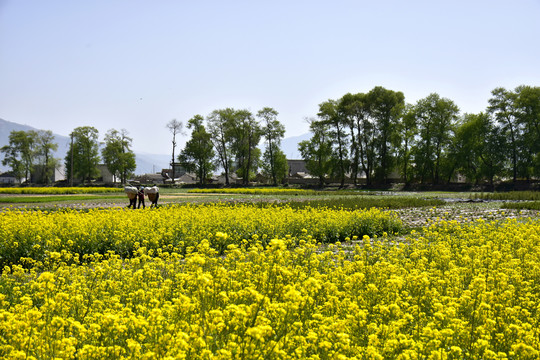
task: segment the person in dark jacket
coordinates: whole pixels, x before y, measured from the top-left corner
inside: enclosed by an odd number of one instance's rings
[[[145,202],[144,187],[140,187],[138,193],[137,192],[138,200],[138,208],[140,209],[142,203],[142,205],[144,210],[145,206]]]

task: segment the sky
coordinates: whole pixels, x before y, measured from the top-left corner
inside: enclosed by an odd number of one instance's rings
[[[0,0],[0,118],[67,136],[77,126],[92,126],[98,129],[101,141],[109,129],[126,129],[133,140],[132,147],[137,153],[170,154],[172,135],[165,125],[174,118],[185,123],[196,114],[206,116],[214,110],[228,107],[256,112],[264,107],[271,107],[279,112],[278,119],[285,125],[287,138],[309,132],[306,118],[316,116],[319,104],[329,99],[338,99],[347,93],[367,92],[377,85],[404,93],[406,102],[413,104],[434,92],[455,102],[463,113],[477,113],[485,110],[492,90],[497,87],[512,89],[519,85],[540,86],[540,0],[453,0],[306,1],[140,0]],[[189,137],[189,133],[179,139],[180,148]]]

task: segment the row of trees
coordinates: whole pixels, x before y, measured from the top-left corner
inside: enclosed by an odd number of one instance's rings
[[[92,126],[76,127],[70,135],[71,141],[65,160],[66,177],[71,184],[75,178],[82,182],[89,181],[99,175],[98,165],[102,160],[111,173],[119,178],[123,184],[136,168],[135,155],[131,149],[132,138],[128,137],[126,129],[119,131],[112,129],[106,133],[104,145],[101,150],[101,158],[98,139],[99,131]],[[53,154],[58,148],[58,144],[54,142],[54,137],[51,131],[31,131],[11,131],[9,138],[9,144],[0,149],[4,156],[2,162],[4,166],[10,166],[14,175],[19,181],[23,179],[30,180],[31,174],[35,174],[35,183],[47,184],[51,183],[55,169],[59,165],[60,159],[54,158]]]
[[[520,86],[512,91],[501,88],[494,89],[486,112],[460,115],[459,108],[453,101],[433,93],[414,104],[406,104],[403,93],[376,87],[367,93],[347,94],[337,100],[329,100],[320,104],[317,118],[309,119],[312,138],[299,144],[299,149],[311,173],[319,178],[321,185],[329,178],[338,179],[343,186],[347,175],[357,184],[359,175],[366,178],[367,185],[387,183],[391,174],[399,176],[406,183],[415,182],[436,184],[449,182],[458,174],[462,174],[471,182],[489,181],[492,185],[496,176],[512,178],[514,182],[518,179],[527,179],[540,176],[540,87]]]
[[[10,166],[15,176],[19,181],[24,178],[29,180],[31,173],[39,173],[38,181],[45,184],[49,183],[53,174],[54,170],[58,163],[58,159],[53,158],[53,152],[57,150],[58,146],[54,141],[54,137],[51,130],[47,131],[42,130],[36,131],[12,131],[9,136],[9,144],[2,147],[0,150],[4,155],[2,162],[3,166]],[[40,171],[36,171],[39,167]]]
[[[519,180],[540,176],[540,87],[520,86],[513,90],[494,88],[486,112],[460,115],[459,109],[453,101],[433,93],[413,104],[406,104],[404,93],[377,87],[366,93],[346,94],[338,100],[328,100],[320,104],[317,117],[308,119],[312,135],[311,139],[300,143],[299,149],[310,173],[319,178],[320,184],[337,179],[343,187],[348,176],[356,185],[361,177],[369,184],[385,184],[397,177],[407,183],[415,182],[437,184],[449,182],[458,174],[464,175],[470,182],[493,182],[497,176]],[[215,110],[206,117],[196,115],[186,123],[192,134],[184,147],[176,157],[177,136],[185,135],[183,121],[172,120],[167,125],[172,134],[172,166],[179,165],[189,172],[196,173],[200,183],[204,184],[215,169],[222,168],[226,184],[229,184],[231,174],[236,174],[246,185],[258,170],[275,185],[285,177],[288,170],[286,158],[280,146],[286,130],[277,118],[279,112],[267,106],[254,115],[249,110],[228,108]],[[10,165],[17,177],[26,179],[37,166],[41,169],[39,182],[48,183],[58,160],[51,156],[57,148],[51,131],[12,131],[9,144],[0,149],[4,154],[3,165]],[[66,174],[69,180],[79,179],[88,181],[96,176],[100,155],[97,129],[86,126],[72,130],[70,147],[65,158]],[[112,129],[106,133],[100,156],[108,169],[124,183],[135,169],[135,156],[131,148],[132,141],[126,130],[119,131]],[[262,155],[259,145],[262,140],[266,146]]]
[[[240,110],[230,108],[215,110],[205,118],[200,115],[196,115],[188,121],[187,128],[191,130],[191,136],[177,159],[180,165],[188,171],[196,173],[200,183],[204,185],[212,171],[219,167],[223,170],[226,185],[230,184],[230,175],[234,173],[246,184],[252,179],[260,166],[263,175],[272,180],[273,185],[279,183],[285,176],[288,170],[286,158],[281,149],[281,141],[285,133],[285,127],[277,120],[278,112],[274,109],[266,106],[254,115],[249,111],[244,109]],[[174,119],[168,126],[173,133],[173,160],[174,158],[175,138],[173,129],[178,122]],[[261,140],[265,142],[265,150],[261,157],[261,151],[259,147]]]
[[[125,184],[129,176],[131,176],[136,168],[136,162],[135,155],[131,148],[132,140],[128,135],[127,130],[123,129],[119,131],[115,129],[109,129],[105,135],[104,145],[100,152],[98,139],[99,133],[96,128],[88,126],[76,127],[70,135],[71,139],[71,143],[65,158],[65,165],[67,178],[70,182],[74,179],[78,179],[89,182],[99,174],[98,165],[102,159],[111,174],[119,178],[122,184]]]

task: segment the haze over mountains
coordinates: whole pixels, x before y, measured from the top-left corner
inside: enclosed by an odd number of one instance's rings
[[[135,151],[137,169],[136,167],[135,174],[155,173],[160,171],[164,168],[168,168],[171,158],[171,154],[154,154],[138,152]],[[24,125],[9,121],[0,118],[0,147],[9,144],[9,136],[12,131],[46,130],[48,129],[37,129],[28,125]],[[300,157],[297,147],[298,142],[309,139],[311,134],[304,134],[299,136],[289,137],[282,140],[282,149],[288,159],[299,159]],[[70,138],[67,136],[53,134],[58,145],[58,150],[54,153],[54,157],[59,158],[63,161],[69,149]],[[10,168],[2,165],[3,154],[0,154],[0,171],[6,171]],[[176,152],[179,152],[178,147]]]

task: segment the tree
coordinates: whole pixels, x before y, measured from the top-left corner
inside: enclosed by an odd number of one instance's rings
[[[173,136],[172,141],[172,156],[171,160],[172,174],[172,181],[174,185],[175,173],[175,150],[177,145],[176,138],[177,135],[184,135],[183,128],[183,122],[175,119],[173,119],[166,125],[168,129],[169,129]]]
[[[225,176],[226,185],[230,185],[229,175],[232,164],[231,157],[231,139],[229,135],[230,129],[229,131],[230,125],[234,122],[235,110],[227,107],[227,109],[215,110],[207,117],[207,122],[211,140],[217,153],[219,165],[223,168]]]
[[[476,184],[481,180],[486,179],[493,187],[493,181],[495,176],[502,173],[504,168],[506,147],[504,139],[499,128],[495,126],[491,117],[485,113],[478,114],[465,114],[461,124],[456,128],[455,145],[455,151],[452,155],[458,165],[458,170],[462,172],[469,180],[474,180]]]
[[[0,151],[4,153],[4,158],[1,163],[5,166],[10,166],[16,178],[21,182],[23,178],[29,181],[31,172],[33,169],[34,150],[36,141],[36,133],[33,131],[14,131],[16,130],[10,132],[9,139],[9,144],[2,147]]]
[[[408,104],[405,108],[401,121],[399,122],[397,131],[400,135],[399,140],[399,144],[397,148],[398,154],[398,161],[399,167],[403,181],[408,184],[412,181],[412,150],[418,130],[414,105]]]
[[[205,184],[210,173],[214,168],[212,161],[215,155],[211,138],[211,136],[206,130],[203,123],[205,119],[200,115],[196,115],[188,121],[187,128],[192,130],[191,137],[187,142],[184,148],[178,158],[179,163],[188,171],[196,173],[200,184]]]
[[[369,105],[369,111],[374,123],[376,131],[375,135],[378,161],[378,166],[376,169],[376,174],[380,182],[387,183],[389,173],[393,165],[393,149],[395,144],[397,147],[397,134],[398,124],[405,105],[403,93],[390,90],[377,86],[370,91],[367,95],[367,101]]]
[[[376,148],[377,143],[375,126],[370,116],[370,108],[369,99],[366,94],[361,93],[355,95],[354,113],[353,113],[355,125],[357,133],[358,155],[362,169],[366,177],[366,184],[371,185],[375,166]]]
[[[516,87],[515,94],[516,92],[515,107],[518,120],[523,129],[523,148],[526,162],[525,167],[527,171],[526,175],[540,176],[540,87],[522,86]]]
[[[350,145],[350,150],[351,176],[356,187],[359,172],[360,160],[360,153],[361,129],[358,125],[365,116],[365,112],[364,99],[365,95],[361,93],[356,94],[346,93],[338,102],[338,108],[337,110],[343,118],[348,127],[351,140]]]
[[[136,169],[136,158],[134,152],[130,149],[132,142],[132,138],[128,137],[128,132],[124,128],[120,132],[114,129],[109,129],[105,136],[105,145],[102,151],[102,158],[109,171],[115,176],[120,178],[122,185],[126,184],[128,175]]]
[[[325,177],[332,171],[332,140],[329,135],[329,126],[326,122],[309,119],[310,126],[310,130],[313,134],[312,139],[302,141],[298,144],[298,148],[303,158],[306,162],[306,166],[310,173],[319,178],[319,185],[322,187],[325,181]]]
[[[38,164],[42,166],[41,178],[41,182],[45,184],[49,184],[54,173],[54,171],[58,163],[58,159],[55,159],[51,154],[58,149],[58,144],[54,142],[54,136],[51,130],[40,130],[35,133],[36,145],[35,147]]]
[[[252,175],[256,170],[260,155],[260,151],[257,147],[262,134],[260,124],[253,116],[249,110],[237,110],[233,112],[233,117],[229,119],[228,130],[227,134],[231,140],[231,148],[235,156],[237,172],[242,178],[243,185],[247,185]]]
[[[277,185],[277,180],[283,180],[287,175],[288,169],[288,165],[286,156],[280,148],[275,148],[270,154],[269,148],[266,148],[264,153],[261,167],[263,175],[269,178],[271,178],[274,186]]]
[[[489,103],[488,112],[494,116],[507,140],[509,149],[511,153],[512,170],[511,170],[513,182],[515,183],[520,172],[519,169],[521,167],[523,154],[523,132],[522,125],[518,120],[516,108],[515,104],[517,95],[514,92],[506,90],[505,88],[500,87],[492,90],[492,98],[488,99]]]
[[[451,143],[454,129],[459,113],[459,109],[450,99],[442,98],[437,94],[433,93],[424,98],[419,100],[415,106],[415,111],[419,132],[419,137],[415,151],[415,156],[416,166],[422,184],[428,179],[437,185],[441,174],[441,167],[447,150]]]
[[[338,103],[334,100],[329,100],[319,105],[319,111],[318,115],[322,122],[328,125],[329,135],[336,140],[335,145],[335,157],[338,165],[333,169],[337,174],[340,180],[340,187],[344,187],[345,177],[345,173],[348,167],[348,163],[346,162],[347,152],[347,134],[345,129],[347,124],[345,118],[338,110]]]
[[[99,174],[97,167],[99,160],[98,130],[93,127],[85,126],[75,128],[70,135],[73,140],[65,159],[66,171],[69,175],[71,180],[71,174],[73,169],[73,177],[79,177],[84,183],[85,179],[89,183],[93,178]]]
[[[264,168],[265,173],[271,177],[273,185],[277,185],[277,178],[283,179],[287,171],[287,162],[283,160],[284,155],[280,148],[281,141],[285,133],[285,128],[277,119],[278,112],[272,108],[265,107],[256,114],[263,122],[262,132],[266,142],[266,148],[263,156]]]

